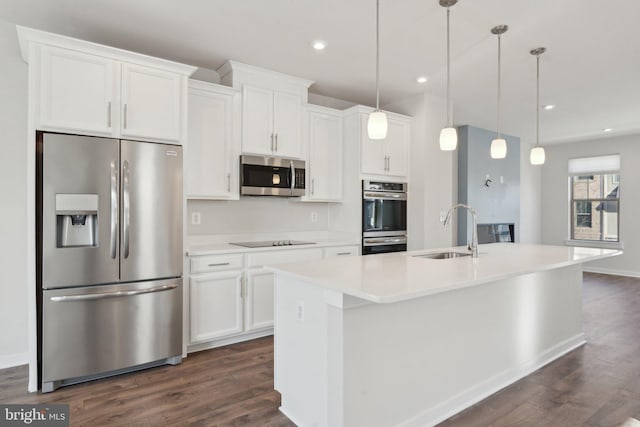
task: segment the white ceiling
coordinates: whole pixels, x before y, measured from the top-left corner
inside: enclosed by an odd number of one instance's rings
[[[452,88],[455,123],[496,129],[497,40],[489,30],[499,24],[509,24],[509,31],[502,37],[503,83],[502,131],[531,142],[535,131],[535,59],[528,51],[543,45],[548,51],[541,58],[541,104],[556,104],[557,109],[541,112],[541,141],[548,143],[591,138],[603,135],[602,128],[613,128],[612,134],[640,133],[640,0],[460,0],[451,10],[452,48]],[[375,0],[1,0],[0,18],[15,23],[182,62],[214,70],[230,59],[313,80],[311,92],[373,106],[375,90]],[[424,91],[445,97],[445,11],[436,0],[380,0],[381,105],[387,104]],[[313,39],[326,39],[329,48],[322,52],[313,51],[309,46]],[[430,81],[420,86],[415,80],[418,75],[427,75]]]

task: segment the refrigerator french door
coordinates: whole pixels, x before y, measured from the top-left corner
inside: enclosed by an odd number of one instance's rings
[[[181,362],[182,341],[182,152],[179,146],[73,135],[39,133],[37,138],[38,186],[38,249],[40,381],[43,392],[51,391],[60,386],[154,364]]]

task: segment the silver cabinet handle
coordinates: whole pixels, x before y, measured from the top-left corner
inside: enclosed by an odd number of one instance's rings
[[[226,266],[231,264],[229,262],[225,262],[223,263],[214,263],[208,264],[209,267]]]
[[[292,175],[291,181],[291,185],[290,194],[293,194],[294,192],[295,185],[296,179],[296,172],[295,168],[294,163],[293,161],[290,161],[291,177]]]
[[[112,124],[112,108],[111,110],[112,102],[110,101],[108,102],[107,113],[107,120],[108,128],[111,128]]]
[[[312,178],[311,181],[311,194],[313,195],[315,192],[315,178]]]
[[[123,213],[124,238],[123,236],[124,244],[124,258],[127,259],[129,255],[130,237],[130,191],[129,186],[130,182],[130,176],[129,163],[125,160],[123,163]]]
[[[275,151],[274,148],[274,135],[272,132],[271,137],[271,142],[270,149],[272,152]]]
[[[351,252],[341,252],[339,253],[335,254],[339,256],[346,255],[351,255]]]
[[[123,127],[126,131],[127,127],[127,104],[124,104],[123,109]]]
[[[103,293],[84,295],[61,296],[51,297],[50,300],[54,302],[69,302],[78,301],[95,300],[118,297],[139,295],[144,294],[153,293],[171,290],[177,288],[177,285],[164,285],[162,286],[148,289],[127,291],[119,291],[107,293]]]
[[[278,135],[276,132],[275,137],[275,150],[277,153],[278,149]]]
[[[118,215],[118,173],[115,162],[113,160],[110,165],[111,170],[110,179],[110,200],[111,204],[110,221],[110,254],[112,259],[116,259]]]
[[[231,190],[230,173],[227,173],[227,192],[230,192]]]
[[[390,156],[387,156],[387,172],[391,171],[390,170]]]

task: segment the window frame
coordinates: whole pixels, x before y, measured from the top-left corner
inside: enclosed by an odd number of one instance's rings
[[[612,171],[588,173],[569,174],[569,202],[570,206],[569,210],[570,214],[569,221],[569,238],[571,242],[579,242],[603,244],[621,244],[620,235],[620,170]],[[593,208],[593,203],[600,204],[613,201],[617,203],[617,211],[618,217],[616,223],[616,240],[592,239],[576,238],[576,231],[578,228],[576,207],[578,202],[589,202]],[[574,182],[583,182],[589,178],[593,179],[596,176],[600,176],[600,194],[604,196],[605,177],[612,176],[612,184],[616,184],[618,189],[617,198],[584,198],[576,199],[574,196]],[[600,212],[600,235],[603,236],[602,232],[604,209]],[[593,210],[589,215],[591,218],[590,222],[593,224]],[[614,178],[617,177],[617,182]]]

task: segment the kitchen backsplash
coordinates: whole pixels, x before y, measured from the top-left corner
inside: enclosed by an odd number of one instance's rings
[[[306,203],[279,197],[243,197],[237,201],[223,201],[189,200],[187,204],[187,231],[189,235],[241,234],[310,231],[328,231],[328,207],[326,203]],[[200,224],[195,226],[192,222],[193,213],[200,213]]]

